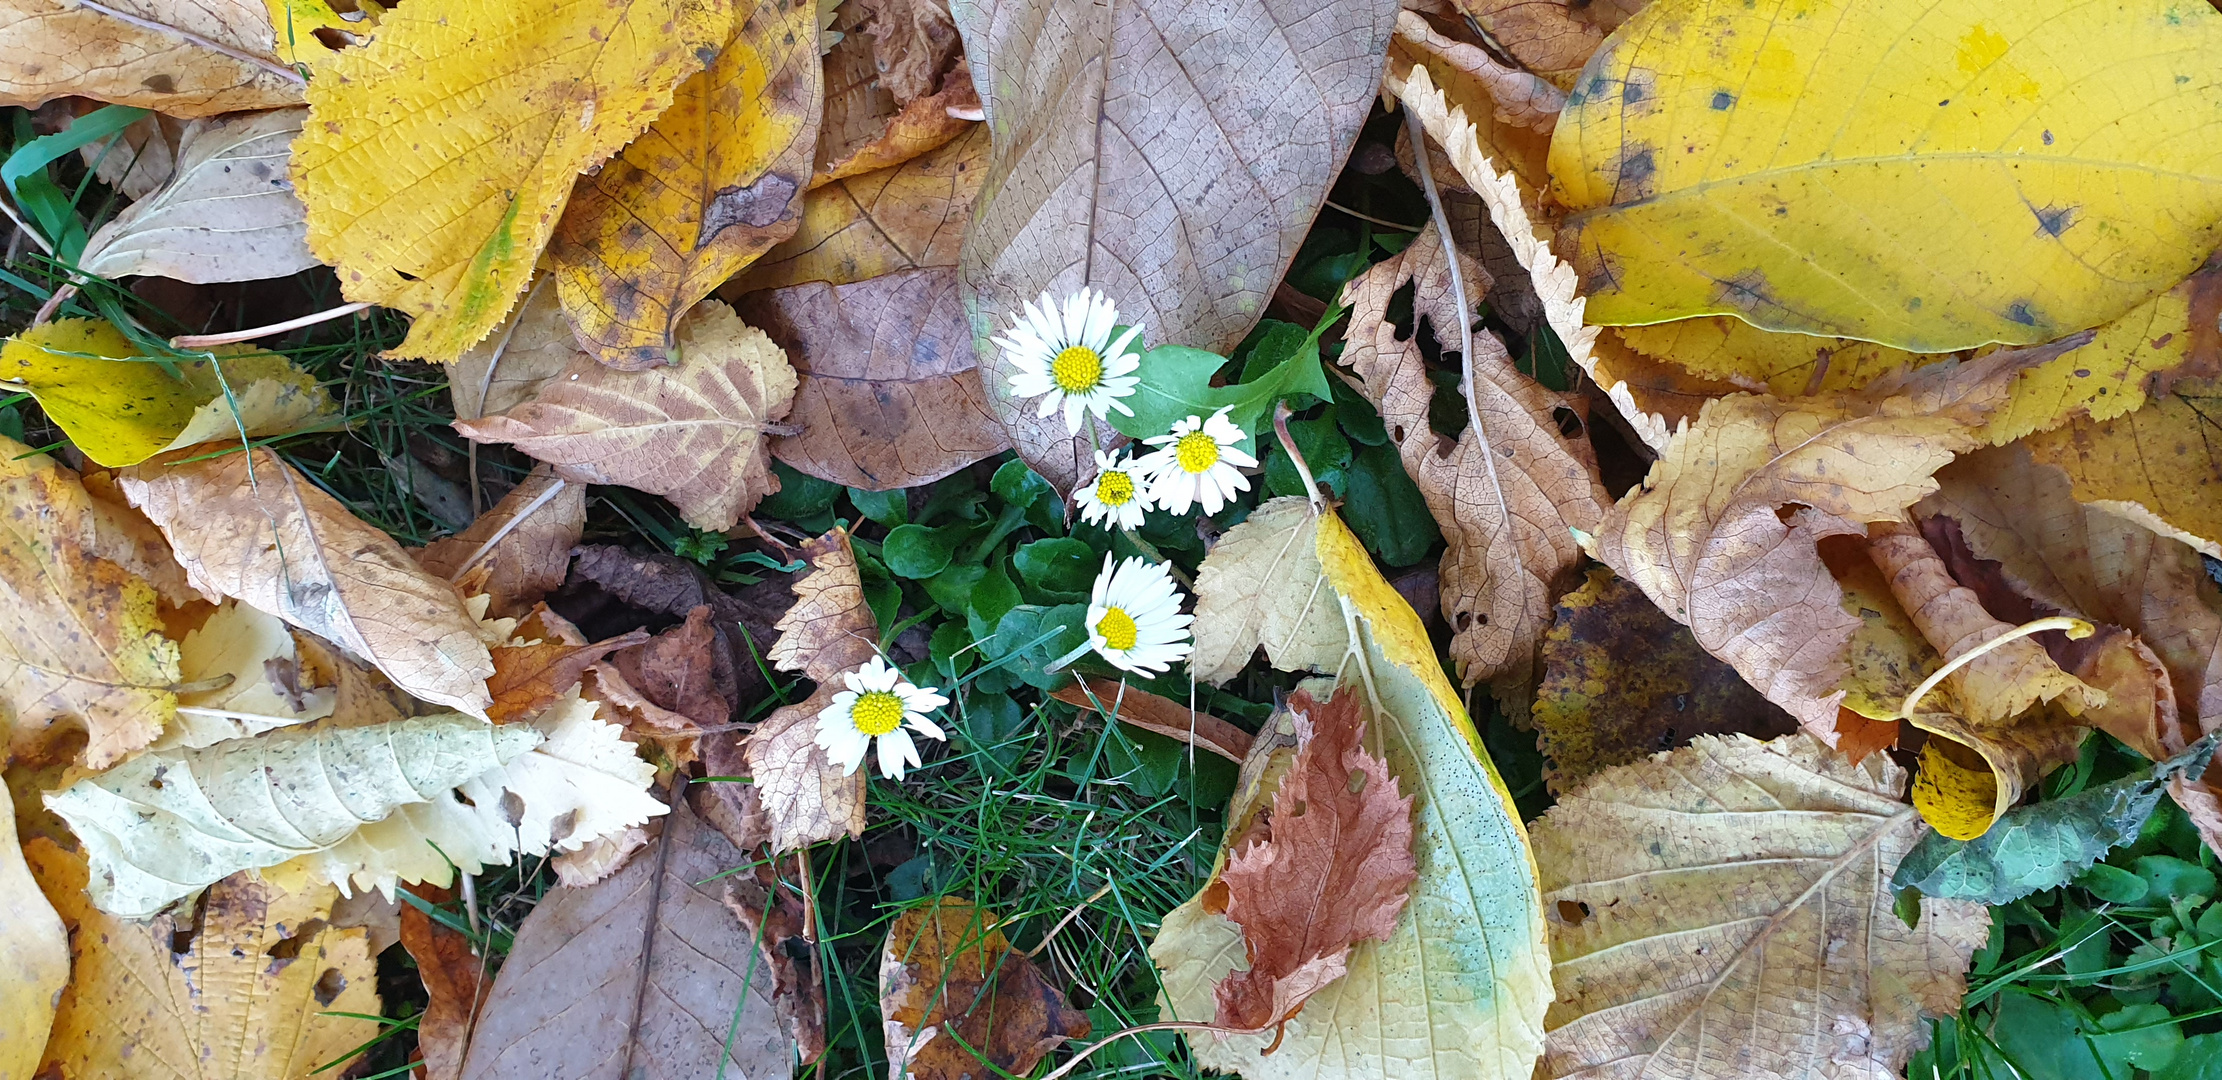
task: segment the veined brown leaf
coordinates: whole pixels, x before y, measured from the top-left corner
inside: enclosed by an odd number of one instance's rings
[[[296,105],[302,101],[302,80],[287,74],[276,51],[271,18],[263,0],[218,0],[187,5],[154,0],[118,0],[104,5],[134,17],[130,21],[61,0],[0,0],[0,104],[32,106],[69,94],[153,109],[178,117],[202,117],[235,111]],[[230,52],[203,44],[217,42]]]
[[[797,601],[775,626],[780,636],[765,655],[780,670],[800,671],[819,685],[807,701],[778,708],[751,733],[742,748],[771,826],[774,853],[841,836],[862,836],[865,818],[865,782],[862,770],[843,775],[815,742],[815,720],[842,685],[839,677],[877,654],[879,628],[864,596],[857,562],[845,532],[838,528],[804,545],[802,550],[812,563],[812,571],[792,586]]]

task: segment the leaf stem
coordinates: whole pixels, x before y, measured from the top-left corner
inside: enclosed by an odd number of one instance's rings
[[[332,320],[370,308],[375,305],[368,302],[353,302],[276,324],[219,334],[182,336],[171,339],[172,348],[192,349],[245,342]]]

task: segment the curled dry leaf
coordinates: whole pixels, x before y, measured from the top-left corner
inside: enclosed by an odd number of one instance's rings
[[[132,22],[62,0],[5,0],[0,3],[0,104],[27,106],[70,95],[153,109],[176,117],[205,117],[227,112],[295,105],[302,101],[302,80],[288,76],[276,51],[272,20],[264,0],[216,0],[188,5],[152,0],[114,0],[103,5],[133,17]],[[211,48],[203,42],[216,42],[232,52]]]
[[[771,827],[774,854],[841,836],[863,835],[866,787],[862,770],[843,775],[815,742],[815,720],[842,686],[841,677],[877,654],[879,628],[864,596],[858,566],[846,532],[838,527],[802,546],[813,570],[793,585],[796,603],[775,625],[780,635],[765,655],[780,670],[801,672],[819,685],[807,701],[781,707],[764,720],[743,743],[744,756]]]
[[[484,567],[488,575],[480,588],[491,599],[488,614],[497,618],[523,617],[546,594],[564,582],[572,551],[583,534],[585,522],[585,486],[557,478],[548,466],[541,465],[463,532],[431,542],[418,558],[428,573],[456,582],[473,568]]]
[[[467,935],[435,920],[414,904],[403,902],[399,914],[399,938],[416,965],[428,999],[417,1021],[418,1046],[427,1080],[458,1080],[476,1016],[491,988],[490,959],[475,952]],[[409,890],[420,899],[435,905],[454,900],[454,890],[419,887]]]
[[[79,154],[94,175],[126,198],[135,201],[146,197],[169,180],[176,166],[177,147],[190,120],[159,113],[150,113],[124,128],[113,140],[100,140],[79,149]],[[87,113],[99,106],[88,98],[81,107]]]
[[[1583,559],[1572,530],[1592,531],[1609,503],[1587,442],[1562,434],[1556,415],[1575,415],[1576,398],[1553,392],[1518,371],[1496,335],[1477,329],[1466,369],[1476,381],[1467,391],[1481,412],[1450,445],[1430,427],[1429,408],[1435,389],[1420,345],[1429,331],[1447,354],[1458,351],[1461,321],[1469,322],[1490,278],[1469,259],[1462,272],[1469,294],[1462,300],[1454,295],[1446,251],[1431,225],[1401,253],[1372,267],[1343,291],[1352,312],[1345,358],[1363,381],[1363,392],[1378,408],[1401,458],[1449,543],[1439,567],[1442,609],[1454,632],[1449,651],[1466,686],[1501,675],[1527,680],[1535,646],[1549,626],[1553,587]],[[1405,338],[1387,317],[1391,299],[1408,281],[1413,287],[1414,331]]]
[[[826,1050],[827,1001],[819,950],[809,919],[812,913],[799,897],[799,890],[782,884],[772,864],[760,864],[749,876],[731,875],[724,902],[758,945],[757,961],[770,971],[772,979],[771,999],[781,1021],[794,1039],[802,1065],[813,1065]],[[796,871],[801,869],[795,858],[790,858],[785,868]]]
[[[530,400],[501,415],[456,422],[455,428],[476,442],[507,443],[555,467],[556,475],[575,483],[624,485],[670,498],[689,524],[712,532],[731,528],[760,498],[778,489],[763,452],[764,436],[788,413],[797,378],[778,347],[719,302],[701,304],[679,330],[678,365],[635,372],[614,370],[585,357],[573,360],[562,375],[541,387]]]
[[[1392,935],[1418,873],[1412,852],[1412,795],[1401,795],[1385,761],[1365,750],[1359,691],[1347,690],[1321,703],[1300,691],[1286,706],[1298,737],[1294,760],[1273,795],[1271,810],[1251,825],[1221,872],[1226,916],[1241,927],[1250,965],[1230,974],[1215,987],[1218,1025],[1239,1028],[1264,1028],[1292,1018],[1310,996],[1345,974],[1350,950],[1359,941],[1385,941]]]
[[[973,354],[972,334],[958,300],[955,270],[936,268],[899,272],[841,286],[809,283],[750,295],[737,301],[737,311],[784,349],[801,377],[789,421],[800,431],[773,439],[772,454],[803,472],[843,485],[871,490],[890,490],[923,485],[1009,447],[1002,428],[990,413]]]
[[[1490,39],[1527,70],[1535,72],[1562,90],[1574,90],[1577,76],[1612,28],[1581,17],[1590,4],[1581,0],[1455,0],[1456,6],[1474,20]]]
[[[655,711],[649,725],[669,732],[711,727],[729,722],[733,706],[718,692],[715,674],[717,635],[709,605],[700,605],[690,610],[684,623],[614,655],[605,665],[626,687],[642,697],[642,708]]]
[[[308,211],[310,249],[336,268],[346,297],[402,310],[415,317],[408,336],[389,356],[452,362],[496,328],[524,291],[577,177],[629,142],[672,102],[674,91],[729,39],[736,15],[727,0],[650,0],[622,6],[577,2],[531,10],[493,2],[387,11],[371,43],[333,56],[307,90],[312,119],[294,145],[294,180]]]
[[[611,161],[579,181],[548,252],[564,306],[583,343],[606,364],[631,371],[668,363],[678,324],[695,303],[796,229],[821,107],[822,78],[815,38],[817,8],[813,0],[765,0],[755,6],[715,60],[680,86],[669,108]]]
[[[773,978],[766,965],[747,963],[756,944],[727,906],[727,872],[750,858],[697,818],[687,799],[676,796],[662,836],[615,875],[591,887],[553,889],[528,915],[483,1007],[461,1074],[467,1080],[530,1080],[581,1075],[580,1065],[596,1062],[608,1075],[667,1080],[716,1073],[749,1078],[787,1076],[795,1052],[771,1001]]]
[[[332,715],[339,701],[334,685],[318,685],[303,663],[292,632],[281,620],[231,599],[219,604],[199,626],[187,632],[179,644],[181,681],[214,688],[179,694],[180,712],[153,745],[157,749],[206,746]]]
[[[717,641],[712,657],[712,683],[718,695],[736,705],[765,688],[757,653],[776,636],[773,625],[792,603],[792,595],[782,582],[768,583],[757,596],[725,594],[700,566],[689,560],[662,554],[635,553],[613,545],[588,545],[577,548],[566,589],[573,598],[625,605],[615,610],[609,626],[623,628],[664,619],[684,620],[695,607],[706,606],[711,610],[709,622]],[[645,609],[648,619],[625,608]]]
[[[1861,620],[1841,607],[1842,592],[1814,548],[1827,535],[1864,533],[1863,522],[1899,520],[1910,505],[1935,488],[1930,473],[1979,443],[1979,428],[2006,400],[2015,375],[2061,351],[2059,346],[2000,352],[1956,367],[1927,369],[1853,393],[1788,400],[1743,393],[1707,402],[1695,423],[1679,433],[1640,489],[1621,499],[1600,524],[1593,549],[1600,560],[1643,589],[1663,611],[1691,628],[1699,644],[1731,666],[1813,733],[1833,745],[1849,644]]]
[[[1796,722],[1757,692],[1730,667],[1701,649],[1686,627],[1666,616],[1637,587],[1604,568],[1593,568],[1584,587],[1559,599],[1553,625],[1540,647],[1544,669],[1532,713],[1547,780],[1557,794],[1606,768],[1631,763],[1686,744],[1697,735],[1739,733],[1767,739],[1795,732]]]
[[[441,714],[366,727],[280,730],[207,748],[152,751],[45,796],[47,806],[69,823],[86,851],[94,875],[90,887],[94,904],[124,918],[147,918],[177,899],[240,870],[267,867],[329,847],[401,806],[443,796],[451,788],[529,751],[543,740],[539,732],[526,725],[495,725],[457,714]]]
[[[1377,95],[1384,53],[1397,13],[1395,0],[1239,0],[1214,10],[1212,33],[1189,33],[1192,12],[1175,0],[1148,0],[1106,7],[1074,0],[1000,0],[956,9],[994,140],[993,153],[959,266],[986,382],[999,387],[1013,370],[988,341],[1043,292],[1063,296],[1090,285],[1117,302],[1123,323],[1145,326],[1148,339],[1228,353],[1249,331],[1296,252]],[[1092,458],[1057,417],[1037,418],[1029,405],[997,396],[990,399],[1021,458],[1062,491],[1094,470]]]
[[[946,5],[927,0],[888,0],[884,3],[843,5],[832,26],[845,36],[825,55],[826,101],[824,123],[817,139],[814,172],[809,185],[813,190],[829,182],[906,162],[967,132],[981,107],[962,57],[958,35]]]
[[[1439,34],[1420,15],[1407,9],[1398,12],[1396,27],[1396,47],[1443,65],[1445,77],[1462,77],[1478,83],[1492,107],[1493,119],[1502,124],[1512,124],[1547,137],[1566,101],[1566,93],[1542,76],[1501,64],[1483,48]],[[1537,145],[1547,152],[1547,138]]]
[[[961,74],[961,42],[947,3],[937,0],[859,0],[861,19],[858,28],[869,38],[880,85],[898,101],[905,103],[934,94],[946,79]]]
[[[1197,681],[1222,684],[1245,668],[1262,645],[1270,663],[1284,670],[1333,671],[1348,649],[1348,634],[1338,602],[1327,590],[1316,542],[1316,514],[1303,499],[1276,499],[1263,504],[1220,538],[1198,574],[1195,632],[1196,648],[1189,665]],[[1304,590],[1275,587],[1287,582],[1308,583]]]
[[[34,878],[18,838],[13,800],[0,797],[0,1078],[27,1080],[36,1072],[56,1014],[56,1005],[70,979],[70,941],[66,927]]]
[[[344,1059],[379,1033],[376,964],[363,929],[335,927],[327,921],[339,893],[327,884],[287,890],[244,872],[211,886],[195,911],[158,915],[149,922],[129,922],[88,905],[85,859],[41,837],[25,849],[38,882],[70,928],[74,956],[72,980],[62,995],[41,1073],[71,1080],[139,1076],[152,1080],[292,1080]]]
[[[78,262],[82,270],[105,277],[156,275],[199,284],[283,277],[318,264],[306,245],[305,210],[286,176],[292,141],[299,133],[308,110],[297,108],[196,121],[182,135],[175,174],[158,190],[132,204],[91,236]]]
[[[967,124],[967,130],[944,145],[901,163],[814,187],[805,197],[802,222],[796,232],[719,292],[733,299],[752,291],[818,281],[839,285],[923,267],[955,266],[971,204],[985,176],[990,139],[985,125]]]
[[[126,567],[138,561],[139,537],[121,524],[127,515],[90,496],[76,474],[47,456],[0,436],[0,495],[10,509],[0,530],[0,582],[5,584],[7,602],[0,606],[0,714],[8,722],[8,753],[33,754],[62,730],[82,729],[89,739],[82,753],[85,763],[97,769],[152,741],[174,714],[180,659],[177,645],[165,637],[155,587]]]
[[[1049,983],[1027,957],[1013,949],[998,927],[1001,921],[994,913],[959,898],[945,897],[899,915],[890,926],[881,959],[880,992],[891,1078],[914,1076],[922,1080],[966,1080],[992,1068],[999,1074],[1026,1075],[1051,1051],[1070,1039],[1086,1038],[1092,1028],[1086,1014],[1070,1008],[1063,993]]]
[[[1129,725],[1189,744],[1239,764],[1248,756],[1255,737],[1232,724],[1211,714],[1194,711],[1187,705],[1114,680],[1084,675],[1050,693],[1054,698],[1081,708],[1099,711]]]
[[[467,420],[503,413],[531,399],[539,387],[562,373],[573,360],[585,355],[562,310],[559,292],[548,277],[542,275],[496,331],[468,350],[447,369],[450,397],[456,419]]]
[[[493,665],[453,586],[424,572],[392,538],[355,518],[342,504],[306,479],[271,449],[258,448],[175,465],[136,465],[119,479],[125,493],[168,537],[192,584],[210,598],[229,596],[327,639],[374,664],[396,685],[419,699],[482,716],[490,701],[484,685]]]
[[[1927,1037],[1926,1016],[1950,1015],[1959,1008],[1968,958],[1987,936],[1989,914],[1981,904],[1923,899],[1917,930],[1895,916],[1889,878],[1922,829],[1913,809],[1899,800],[1905,773],[1882,754],[1855,765],[1800,733],[1765,744],[1741,735],[1702,736],[1687,748],[1601,773],[1567,795],[1529,830],[1544,885],[1558,998],[1545,1021],[1549,1036],[1537,1077],[1588,1076],[1628,1069],[1667,1079],[1738,1075],[1895,1074]]]
[[[486,684],[493,699],[487,717],[497,723],[530,719],[567,693],[577,688],[587,669],[614,651],[646,643],[651,636],[642,629],[586,645],[546,640],[500,646],[491,650],[494,672]]]

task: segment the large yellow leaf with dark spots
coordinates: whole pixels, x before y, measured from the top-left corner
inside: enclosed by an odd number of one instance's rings
[[[1990,342],[2035,343],[2111,320],[2184,278],[2222,238],[2222,150],[2209,135],[2222,116],[2222,17],[2200,0],[1966,0],[1660,0],[1619,28],[1585,68],[1554,133],[1550,167],[1557,195],[1570,212],[1556,243],[1585,279],[1590,322],[1641,325],[1701,314],[1732,314],[1765,328],[1860,338],[1919,352],[1949,351]]]
[[[797,228],[821,110],[823,80],[816,43],[816,8],[812,0],[762,0],[712,66],[682,84],[671,106],[613,162],[579,181],[550,251],[564,308],[584,344],[611,366],[632,370],[668,363],[673,328],[690,307]]]
[[[295,188],[308,208],[308,242],[314,254],[337,268],[345,296],[402,310],[416,317],[408,336],[390,355],[450,362],[496,327],[522,292],[580,174],[631,141],[670,103],[678,85],[712,59],[734,29],[731,0],[559,0],[541,6],[473,0],[435,0],[386,13],[369,45],[343,51],[322,67],[307,93],[312,115],[293,147]]]

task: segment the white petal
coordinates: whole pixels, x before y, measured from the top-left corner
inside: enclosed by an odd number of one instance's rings
[[[943,729],[925,716],[913,714],[907,718],[906,723],[909,728],[937,741],[947,741],[947,736]]]
[[[846,734],[829,745],[821,743],[829,762],[841,768],[844,776],[855,773],[867,754],[871,741],[869,737],[851,727]]]
[[[1125,350],[1141,335],[1142,327],[1139,323],[1131,326],[1116,339],[1109,343],[1104,352],[1111,362],[1109,366],[1114,374],[1124,374],[1138,366],[1139,358]]]
[[[914,743],[900,727],[879,737],[877,749],[878,764],[883,775],[891,779],[901,779],[907,766],[914,766],[921,762]]]

